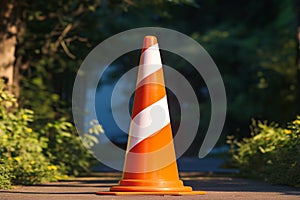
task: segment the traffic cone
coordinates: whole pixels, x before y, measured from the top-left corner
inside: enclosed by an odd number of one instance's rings
[[[169,195],[202,194],[206,193],[202,191],[192,191],[191,187],[182,185],[184,184],[179,178],[175,154],[171,127],[162,66],[157,40],[155,36],[146,36],[144,40],[138,75],[134,100],[130,130],[122,179],[119,181],[119,185],[111,187],[109,192],[97,192],[97,194],[104,195],[123,195],[146,194]]]

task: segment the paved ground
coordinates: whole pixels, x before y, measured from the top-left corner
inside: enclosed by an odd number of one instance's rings
[[[194,199],[213,200],[232,199],[255,200],[253,199],[292,200],[300,200],[300,190],[294,188],[282,186],[276,186],[262,182],[243,179],[239,179],[227,177],[205,177],[203,173],[197,172],[187,172],[181,173],[181,179],[185,181],[185,185],[190,185],[196,190],[203,190],[207,192],[207,195],[185,196],[115,196],[103,196],[95,195],[95,192],[100,191],[106,191],[119,180],[121,174],[113,172],[102,173],[94,173],[92,177],[86,177],[76,178],[66,181],[52,183],[36,186],[19,186],[12,190],[0,190],[0,200],[7,200],[17,199],[26,200],[78,200],[76,199],[85,200],[114,199],[120,200],[122,199],[153,200],[165,199],[163,200]]]
[[[256,181],[243,179],[231,178],[232,174],[237,172],[237,170],[222,169],[221,166],[225,160],[213,158],[197,159],[199,158],[181,158],[177,161],[179,170],[184,171],[179,174],[186,185],[192,186],[194,190],[206,191],[207,195],[185,196],[147,196],[143,195],[139,196],[104,196],[94,195],[98,191],[108,191],[110,186],[117,184],[122,174],[100,164],[94,169],[95,173],[90,177],[75,178],[70,180],[35,186],[18,186],[11,190],[0,190],[0,200],[11,200],[15,199],[28,200],[84,200],[102,200],[114,199],[121,200],[125,199],[150,200],[157,200],[161,199],[166,200],[174,200],[185,199],[190,200],[194,199],[213,200],[230,200],[234,199],[253,200],[262,200],[266,199],[279,200],[300,200],[300,189],[282,186],[275,186],[267,183]]]

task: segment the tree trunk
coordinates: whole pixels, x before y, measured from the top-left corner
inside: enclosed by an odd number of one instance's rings
[[[298,0],[296,0],[296,4],[297,20],[297,56],[296,60],[297,66],[297,90],[298,94],[297,103],[297,114],[300,114],[300,103],[299,105],[300,99],[300,1]]]
[[[18,19],[17,0],[4,0],[0,2],[0,78],[4,79],[7,84],[9,90],[12,91],[17,87],[16,83],[14,80],[14,67],[16,59],[15,54],[17,42],[18,25],[19,21]]]

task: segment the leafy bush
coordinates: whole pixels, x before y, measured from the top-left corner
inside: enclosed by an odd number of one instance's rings
[[[11,187],[11,180],[13,177],[14,176],[10,173],[11,169],[7,168],[7,167],[3,162],[3,160],[1,160],[0,165],[0,188],[3,189],[10,189]]]
[[[56,180],[55,176],[61,173],[51,169],[52,165],[47,157],[42,152],[47,146],[48,139],[45,137],[40,137],[29,125],[33,120],[33,111],[27,109],[23,109],[18,107],[17,99],[11,94],[5,91],[4,84],[0,82],[0,149],[0,153],[3,163],[0,165],[6,169],[3,173],[12,174],[12,176],[6,175],[7,180],[14,184],[33,184],[45,181]]]
[[[63,178],[67,178],[66,174],[71,175],[76,175],[80,172],[89,170],[91,157],[81,144],[80,139],[75,132],[74,126],[69,122],[63,118],[46,123],[45,125],[34,119],[35,116],[33,111],[29,109],[20,108],[16,98],[11,94],[5,90],[5,85],[0,80],[0,162],[0,188],[9,188],[11,184],[34,184],[49,181],[54,181]]]
[[[83,146],[80,138],[76,135],[76,131],[72,123],[68,122],[63,118],[60,119],[53,122],[48,122],[41,132],[48,138],[48,147],[44,152],[55,165],[59,166],[60,170],[69,175],[77,175],[81,172],[85,172],[89,170],[90,165],[92,161],[91,155],[85,150]]]
[[[300,115],[295,120],[287,125],[285,129],[274,123],[268,125],[266,122],[257,121],[253,121],[251,128],[251,138],[245,138],[240,142],[231,137],[228,141],[231,145],[231,150],[233,154],[233,158],[234,162],[239,168],[242,176],[254,178],[259,178],[277,184],[282,184],[300,187]]]

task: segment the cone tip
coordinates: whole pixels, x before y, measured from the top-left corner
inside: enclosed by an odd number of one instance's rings
[[[157,38],[156,37],[151,35],[148,35],[144,37],[143,47],[143,51],[144,50],[158,43],[157,40]]]
[[[151,35],[147,35],[143,38],[146,40],[157,41],[157,40],[156,36]]]

